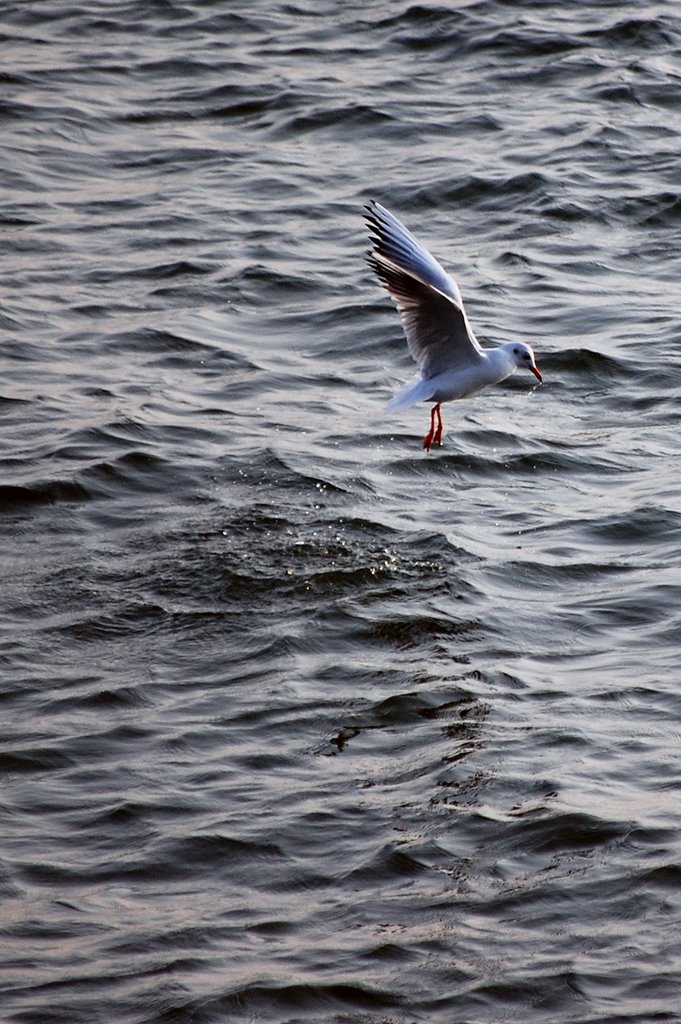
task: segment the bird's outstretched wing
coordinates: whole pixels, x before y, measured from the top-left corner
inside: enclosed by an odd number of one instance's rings
[[[430,378],[442,372],[474,364],[482,357],[482,352],[466,317],[460,292],[456,283],[398,220],[379,203],[372,201],[365,215],[370,230],[373,247],[367,254],[367,261],[389,292],[399,311],[410,351],[425,377]]]

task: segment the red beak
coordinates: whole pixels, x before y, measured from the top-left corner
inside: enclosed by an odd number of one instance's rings
[[[539,381],[540,382],[542,382],[542,376],[540,372],[536,366],[532,366],[531,368],[530,366],[531,371]]]

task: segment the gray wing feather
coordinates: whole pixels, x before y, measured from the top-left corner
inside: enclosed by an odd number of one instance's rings
[[[389,292],[398,308],[410,351],[425,377],[429,378],[448,369],[456,369],[457,365],[470,365],[480,358],[481,350],[468,322],[457,285],[439,264],[392,214],[375,201],[367,209],[366,217],[372,234],[373,250],[368,253],[367,261]]]

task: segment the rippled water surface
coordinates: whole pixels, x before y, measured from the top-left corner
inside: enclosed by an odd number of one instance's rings
[[[216,1022],[367,1024],[622,1024],[678,1021],[681,974],[681,498],[679,485],[681,208],[681,14],[677,3],[426,2],[262,3],[228,0],[11,0],[0,5],[2,155],[1,448],[0,1017],[9,1024],[212,1024]],[[424,455],[427,406],[388,416],[385,402],[413,371],[394,308],[363,262],[362,206],[373,197],[395,211],[457,277],[478,335],[489,345],[516,338],[533,344],[545,385],[523,373],[475,398],[446,406],[444,447]]]

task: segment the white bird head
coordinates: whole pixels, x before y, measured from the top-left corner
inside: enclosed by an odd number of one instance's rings
[[[515,343],[511,343],[505,347],[509,350],[516,366],[520,368],[525,368],[530,370],[541,383],[542,381],[542,376],[536,365],[533,350],[529,345],[519,342]]]

